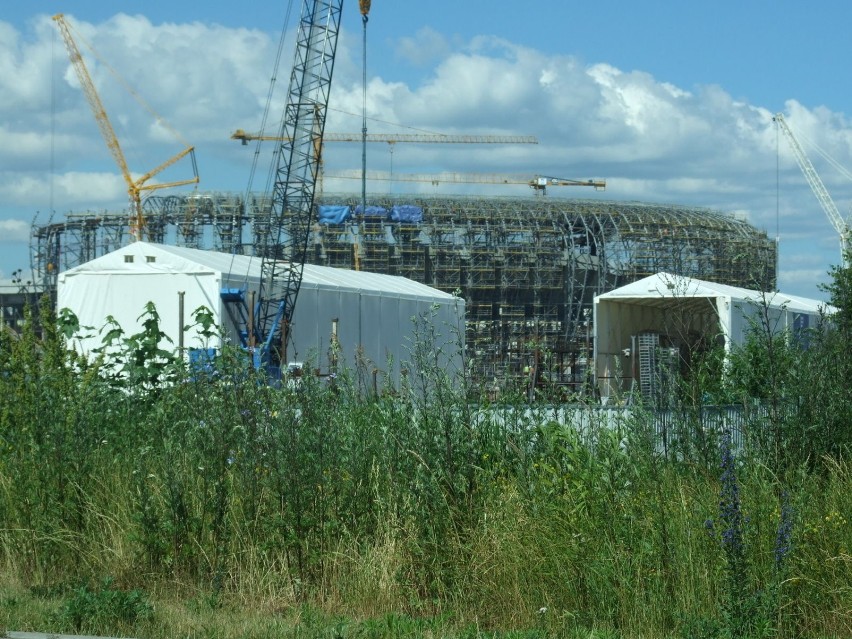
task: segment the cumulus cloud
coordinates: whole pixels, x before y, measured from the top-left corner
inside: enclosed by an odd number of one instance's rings
[[[0,197],[4,202],[16,205],[20,210],[26,206],[35,204],[37,209],[46,210],[52,208],[61,212],[112,208],[116,206],[126,206],[128,201],[127,190],[123,178],[118,174],[106,172],[92,173],[68,172],[52,176],[48,174],[22,174],[8,173],[3,175],[0,181]]]
[[[452,43],[443,35],[428,26],[420,28],[413,37],[402,37],[398,41],[394,50],[397,56],[417,66],[422,67],[435,62],[448,54],[451,50]]]
[[[30,232],[30,224],[24,220],[18,219],[5,219],[0,221],[0,242],[7,243],[15,243],[28,241]]]

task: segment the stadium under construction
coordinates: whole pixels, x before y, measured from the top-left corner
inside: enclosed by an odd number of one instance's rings
[[[309,238],[308,263],[403,276],[447,292],[456,292],[466,300],[466,349],[471,368],[481,381],[504,380],[521,374],[533,359],[545,352],[549,381],[569,386],[580,383],[590,351],[590,322],[594,296],[660,271],[760,290],[774,290],[776,277],[776,244],[766,233],[733,216],[712,210],[670,205],[544,197],[511,198],[396,196],[368,196],[366,208],[356,195],[324,195],[318,200]],[[146,239],[154,242],[259,256],[269,233],[269,201],[266,197],[219,193],[195,193],[181,196],[151,196],[145,201]],[[33,266],[45,291],[55,289],[57,273],[100,256],[129,243],[130,229],[127,213],[70,213],[64,220],[32,226]],[[285,233],[294,230],[285,222]]]

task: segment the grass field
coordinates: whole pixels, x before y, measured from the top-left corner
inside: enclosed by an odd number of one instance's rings
[[[615,426],[599,424],[591,407],[583,434],[532,406],[523,408],[532,421],[513,420],[515,400],[483,405],[464,380],[448,379],[424,360],[413,361],[408,382],[375,396],[362,394],[357,372],[341,372],[334,380],[306,377],[298,388],[275,389],[258,381],[233,352],[222,356],[216,376],[194,376],[138,336],[124,342],[125,354],[89,364],[67,353],[61,331],[49,328],[42,338],[0,339],[0,629],[147,637],[837,637],[852,636],[852,470],[842,443],[824,448],[802,405],[781,423],[771,410],[765,428],[769,434],[733,451],[723,433],[694,432],[685,416],[681,446],[663,456],[656,445],[651,412],[636,411]]]

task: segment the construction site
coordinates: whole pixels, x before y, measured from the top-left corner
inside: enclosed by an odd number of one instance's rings
[[[31,249],[35,287],[54,294],[61,274],[138,241],[257,258],[262,265],[259,290],[222,290],[222,302],[233,307],[243,326],[236,333],[247,350],[261,352],[257,365],[286,365],[288,332],[305,264],[366,273],[400,276],[464,300],[464,326],[455,327],[463,344],[466,369],[478,380],[500,386],[536,371],[536,378],[574,390],[588,383],[592,352],[594,297],[661,272],[768,292],[776,287],[777,242],[744,220],[719,211],[674,205],[555,197],[550,186],[590,186],[603,191],[607,181],[521,176],[465,177],[458,175],[393,175],[393,180],[528,184],[536,195],[527,197],[376,195],[375,180],[390,179],[367,169],[367,143],[418,143],[537,144],[532,136],[471,136],[368,134],[366,110],[366,30],[370,1],[359,2],[364,32],[364,117],[361,134],[326,133],[324,129],[342,2],[304,2],[296,40],[296,54],[281,126],[274,135],[237,130],[231,137],[243,144],[268,140],[276,145],[272,190],[263,194],[204,191],[177,193],[172,187],[197,185],[199,179],[191,145],[140,178],[133,178],[68,24],[61,15],[55,17],[79,80],[106,143],[128,186],[130,210],[68,213],[60,219],[37,220],[32,226]],[[326,142],[361,142],[362,168],[334,176],[324,171],[322,156]],[[323,193],[322,176],[360,179],[361,193]],[[192,159],[193,177],[171,182],[153,179],[165,168]],[[279,332],[281,347],[272,347]]]
[[[765,233],[725,213],[685,207],[552,197],[500,198],[399,196],[368,196],[366,210],[356,195],[326,195],[317,201],[311,220],[306,261],[311,264],[402,276],[461,297],[466,301],[465,348],[470,368],[479,379],[504,381],[523,375],[532,361],[546,352],[549,381],[571,387],[580,385],[590,351],[591,312],[594,296],[661,271],[742,287],[771,290],[775,287],[776,244]],[[261,195],[246,200],[241,194],[197,193],[186,196],[151,196],[144,203],[147,238],[151,242],[263,257],[270,201]],[[71,214],[61,221],[33,226],[33,259],[45,290],[54,290],[56,274],[105,254],[130,242],[131,225],[126,212]],[[284,234],[300,234],[297,218],[284,216]]]

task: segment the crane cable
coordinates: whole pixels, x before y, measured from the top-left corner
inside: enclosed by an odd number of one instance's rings
[[[66,22],[67,27],[72,33],[76,42],[81,43],[89,52],[113,77],[116,81],[154,120],[159,125],[168,131],[174,139],[186,147],[191,146],[188,141],[145,100],[138,92],[99,52],[80,32],[74,25]]]
[[[438,136],[449,135],[444,132],[440,132],[402,124],[403,123],[389,121],[379,118],[369,116],[366,118],[368,121],[386,124],[403,129],[420,132],[421,133]],[[327,111],[331,111],[355,117],[360,117],[360,114],[329,106]]]
[[[795,134],[798,139],[802,141],[815,151],[820,156],[825,160],[843,176],[851,181],[852,181],[852,173],[842,165],[832,156],[828,152],[822,148],[813,140],[802,134],[800,130],[796,130]],[[789,129],[789,123],[787,125]]]
[[[246,190],[244,197],[244,206],[248,207],[251,200],[251,196],[257,165],[259,160],[262,143],[260,139],[264,133],[270,110],[284,46],[293,8],[293,0],[289,0],[288,3],[276,53],[273,69],[263,113],[260,130],[261,134],[256,142]],[[264,193],[269,193],[271,180],[273,170],[271,167]],[[229,275],[233,268],[235,251],[232,255],[231,265],[229,269]],[[245,274],[244,285],[247,286],[249,275],[248,269]],[[275,166],[274,161],[270,166]]]
[[[832,166],[846,178],[852,180],[852,173],[844,167],[826,151],[822,148],[813,140],[803,134],[798,129],[795,133],[797,138],[803,141],[813,149]]]
[[[361,214],[366,216],[366,185],[367,163],[367,26],[369,18],[368,16],[371,5],[371,0],[359,0],[360,11],[362,16],[363,32],[363,36],[362,95],[362,168],[361,191],[362,209]]]

